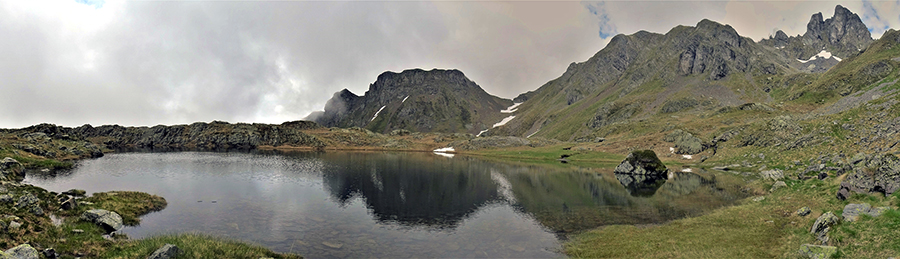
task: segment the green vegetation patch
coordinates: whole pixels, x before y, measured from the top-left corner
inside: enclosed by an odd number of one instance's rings
[[[148,213],[164,209],[167,205],[166,200],[162,197],[141,192],[127,191],[115,191],[111,192],[94,193],[93,196],[82,199],[84,201],[93,203],[93,205],[80,205],[74,210],[62,212],[62,215],[71,216],[80,216],[83,212],[92,208],[97,209],[103,209],[115,212],[122,216],[124,225],[134,226],[140,223],[139,217]]]
[[[115,247],[111,248],[103,258],[143,258],[149,255],[159,248],[166,244],[171,244],[177,246],[182,252],[177,258],[183,259],[196,258],[259,258],[263,257],[280,258],[302,258],[301,256],[295,255],[289,255],[276,253],[260,246],[247,244],[236,241],[201,234],[191,233],[183,234],[159,236],[130,241]]]

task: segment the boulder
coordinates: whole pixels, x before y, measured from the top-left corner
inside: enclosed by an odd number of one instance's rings
[[[112,232],[120,230],[124,227],[122,219],[120,215],[115,212],[99,209],[92,209],[84,212],[81,216],[82,220],[88,221],[96,224],[104,228],[108,232]]]
[[[811,213],[811,209],[808,207],[802,207],[795,213],[799,216],[806,216],[810,214]]]
[[[68,198],[61,202],[60,204],[60,208],[63,210],[71,210],[77,208],[77,204],[78,204],[75,198],[69,197]]]
[[[659,176],[665,176],[668,171],[666,167],[652,150],[635,150],[629,154],[623,162],[615,168],[615,173],[620,174],[648,175]]]
[[[38,259],[40,258],[37,250],[32,247],[31,245],[27,244],[23,244],[12,248],[5,251],[6,254],[12,258],[21,259]]]
[[[839,218],[831,212],[828,212],[818,217],[811,229],[810,233],[815,235],[818,240],[823,244],[826,244],[828,240],[827,234],[832,226],[840,222]]]
[[[43,254],[46,258],[53,259],[59,258],[60,255],[56,252],[54,248],[47,248],[42,251]]]
[[[858,155],[852,159],[855,163],[852,168],[852,172],[849,173],[841,183],[840,188],[837,194],[837,198],[844,200],[850,196],[851,192],[862,193],[881,193],[888,196],[900,189],[900,160],[892,154],[881,154],[868,157],[856,162]]]
[[[39,204],[40,200],[29,192],[25,192],[25,194],[19,197],[18,201],[16,203],[15,207],[18,209],[29,207],[31,207]]]
[[[833,246],[816,245],[808,244],[802,244],[799,253],[807,258],[816,259],[824,259],[831,258],[831,256],[837,252],[837,248]]]
[[[22,225],[21,223],[14,221],[12,221],[9,223],[8,230],[15,230],[19,229]]]
[[[885,211],[889,208],[887,207],[875,207],[877,208],[870,207],[870,205],[866,203],[861,204],[849,204],[844,207],[842,214],[843,219],[848,222],[856,221],[859,216],[864,214],[873,217],[877,217],[881,215]]]
[[[146,258],[151,259],[168,259],[175,258],[181,251],[177,246],[170,244],[165,244],[165,245],[161,247],[155,251],[150,255]]]

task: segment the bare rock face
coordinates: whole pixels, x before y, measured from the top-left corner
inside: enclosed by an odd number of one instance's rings
[[[0,181],[15,181],[17,182],[23,180],[25,176],[24,169],[23,165],[14,159],[9,157],[0,160]]]

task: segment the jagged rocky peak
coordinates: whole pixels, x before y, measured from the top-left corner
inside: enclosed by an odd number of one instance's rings
[[[811,44],[827,45],[828,43],[853,47],[860,49],[866,46],[873,41],[870,33],[867,28],[858,15],[840,5],[836,5],[833,17],[823,21],[822,13],[817,13],[812,16],[807,26],[807,32],[803,35],[804,43]]]
[[[774,47],[788,58],[799,60],[793,65],[799,69],[812,72],[822,72],[833,66],[842,59],[855,55],[874,41],[868,29],[859,16],[841,5],[836,5],[832,18],[824,19],[822,13],[813,14],[808,22],[806,32],[802,35],[791,37],[787,36],[783,31],[777,31],[775,35],[760,41],[761,44]]]

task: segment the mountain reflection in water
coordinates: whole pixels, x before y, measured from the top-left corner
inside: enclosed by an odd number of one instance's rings
[[[165,210],[144,216],[140,226],[127,228],[122,231],[135,239],[164,233],[199,232],[258,243],[281,252],[293,251],[309,257],[552,257],[559,244],[557,239],[566,233],[612,224],[655,224],[682,217],[696,215],[730,204],[745,196],[739,191],[740,179],[704,173],[675,173],[669,180],[617,179],[610,168],[585,168],[557,165],[515,164],[489,161],[463,156],[448,158],[425,153],[351,152],[262,152],[244,153],[175,152],[171,153],[121,153],[79,162],[75,169],[55,175],[30,173],[25,181],[57,192],[78,188],[93,192],[123,190],[143,191],[165,197],[170,204]]]

